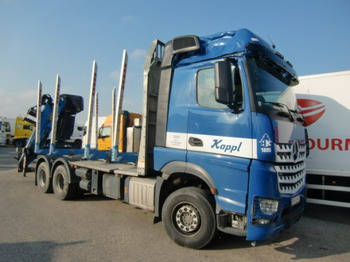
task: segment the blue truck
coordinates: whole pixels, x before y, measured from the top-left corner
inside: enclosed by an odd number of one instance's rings
[[[130,128],[127,133],[132,142],[139,141],[138,152],[124,152],[125,155],[137,153],[134,161],[120,155],[114,144],[111,158],[103,161],[85,158],[67,161],[67,166],[58,165],[61,181],[55,185],[61,199],[65,199],[64,194],[79,189],[71,186],[72,181],[79,182],[79,188],[96,195],[104,195],[155,212],[155,222],[162,221],[169,236],[179,245],[197,249],[207,246],[218,231],[245,237],[249,241],[255,242],[270,238],[299,220],[305,207],[305,160],[308,154],[308,143],[304,120],[297,110],[296,101],[292,87],[298,84],[298,78],[290,62],[286,61],[282,55],[258,36],[246,29],[241,29],[202,37],[191,35],[176,37],[165,44],[158,40],[152,41],[145,59],[143,91],[143,108],[141,124]],[[114,138],[118,137],[118,112],[115,118]]]
[[[298,84],[298,78],[290,62],[262,39],[248,30],[242,29],[201,37],[191,35],[174,38],[165,44],[158,40],[151,43],[144,65],[143,106],[140,144],[137,161],[133,163],[117,162],[109,163],[87,160],[70,162],[77,176],[81,178],[81,187],[93,193],[106,195],[155,212],[155,220],[162,220],[168,234],[177,244],[193,248],[202,248],[210,242],[218,230],[234,235],[245,236],[248,241],[259,241],[271,237],[299,220],[305,206],[305,160],[308,154],[307,133],[302,115],[298,113],[292,87]]]

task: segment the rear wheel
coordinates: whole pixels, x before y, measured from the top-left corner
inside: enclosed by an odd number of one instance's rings
[[[76,192],[76,184],[68,183],[69,179],[70,173],[66,168],[64,165],[59,165],[55,170],[53,175],[52,184],[54,193],[56,197],[62,200],[69,200],[73,198],[75,196]]]
[[[193,187],[189,187],[180,189],[172,193],[165,201],[162,212],[162,219],[166,230],[171,239],[172,239],[179,245],[197,249],[204,247],[212,240],[216,232],[216,223],[213,200],[210,194],[201,189]]]
[[[39,190],[44,193],[51,193],[53,192],[52,187],[52,181],[50,175],[50,170],[49,165],[45,162],[41,162],[38,167],[36,171],[36,173],[37,185]]]

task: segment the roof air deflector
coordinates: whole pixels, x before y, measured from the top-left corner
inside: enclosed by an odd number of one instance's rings
[[[173,52],[173,54],[183,53],[186,52],[198,50],[200,48],[200,44],[199,39],[197,36],[193,35],[185,35],[187,36],[182,36],[174,38],[172,42]]]

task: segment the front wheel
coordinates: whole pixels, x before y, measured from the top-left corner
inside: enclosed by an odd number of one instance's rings
[[[213,200],[210,194],[201,189],[193,187],[186,187],[178,190],[169,195],[164,204],[162,212],[162,219],[166,230],[171,239],[172,239],[179,245],[197,249],[204,247],[212,240],[216,232],[216,223]]]
[[[55,170],[53,175],[52,182],[53,190],[56,197],[62,200],[68,200],[72,199],[75,195],[76,191],[76,184],[69,183],[69,177],[70,173],[69,172],[64,165],[59,165]]]
[[[23,147],[25,143],[23,143],[25,142],[20,139],[16,140],[14,142],[15,147]]]

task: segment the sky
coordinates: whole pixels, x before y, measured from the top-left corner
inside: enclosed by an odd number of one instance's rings
[[[166,42],[177,36],[190,34],[204,36],[219,32],[247,28],[267,41],[276,45],[276,49],[292,62],[299,76],[350,70],[350,0],[295,0],[291,1],[279,0],[178,0],[174,1],[158,0],[0,0],[0,116],[11,118],[18,116],[24,116],[30,107],[35,105],[38,81],[42,81],[43,93],[54,96],[56,77],[59,73],[61,80],[61,94],[83,95],[85,110],[76,117],[82,122],[86,119],[93,61],[96,60],[98,66],[97,89],[99,96],[99,116],[105,116],[111,113],[112,89],[118,86],[123,49],[126,49],[129,57],[123,106],[123,110],[142,113],[142,87],[144,58],[150,44],[155,39]]]

